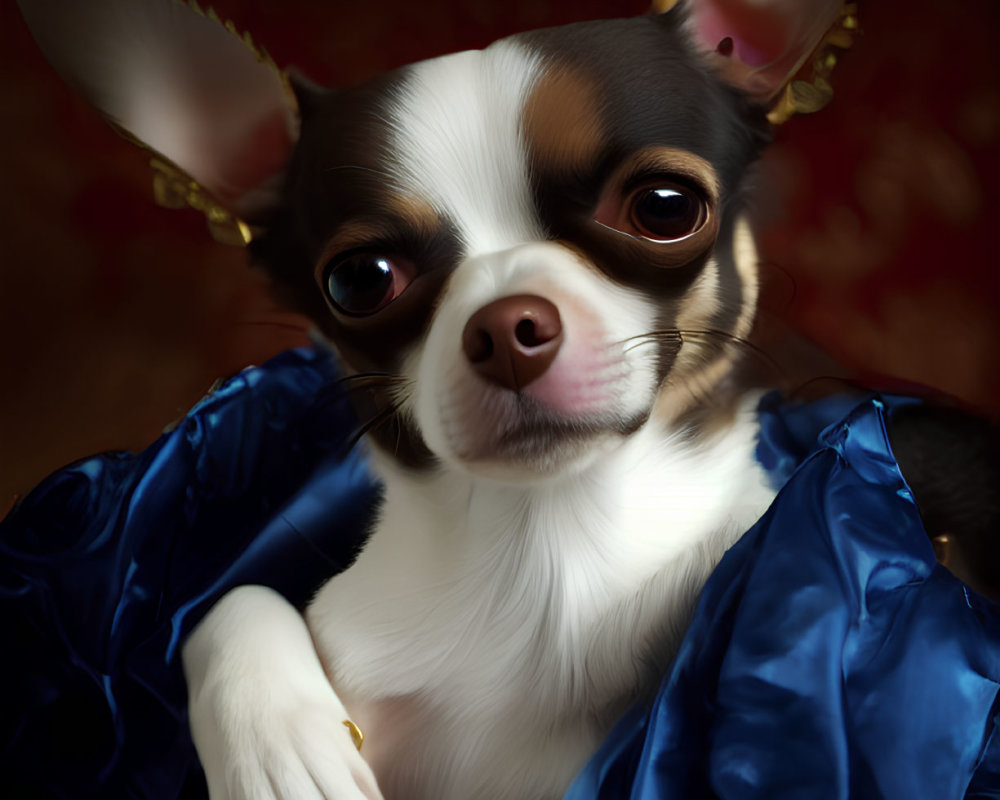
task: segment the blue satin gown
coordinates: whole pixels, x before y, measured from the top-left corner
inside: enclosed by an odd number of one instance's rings
[[[654,703],[627,713],[575,782],[566,800],[682,798],[1000,798],[1000,745],[994,736],[1000,675],[1000,614],[938,565],[888,444],[883,419],[905,399],[839,398],[793,407],[771,395],[761,404],[759,458],[781,490],[769,511],[728,553],[705,587],[692,625]],[[189,735],[178,645],[216,598],[243,582],[271,585],[300,606],[323,580],[348,565],[361,544],[378,491],[358,451],[348,446],[356,425],[327,353],[295,349],[231,379],[143,454],[101,454],[51,475],[0,524],[0,765],[5,797],[142,798],[161,800],[205,797],[204,783]]]

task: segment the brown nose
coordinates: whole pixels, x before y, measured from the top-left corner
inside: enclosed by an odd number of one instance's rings
[[[463,332],[462,342],[464,351],[473,368],[486,380],[513,391],[519,391],[541,376],[553,362],[562,340],[562,327],[558,310],[554,304],[542,297],[531,295],[516,295],[499,299],[481,308],[470,317]]]

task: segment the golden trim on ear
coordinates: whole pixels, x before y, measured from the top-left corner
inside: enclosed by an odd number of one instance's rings
[[[242,42],[247,49],[254,55],[258,62],[271,69],[282,83],[293,109],[298,113],[298,101],[287,72],[279,67],[264,47],[258,47],[254,42],[251,34],[247,31],[240,33],[232,20],[222,20],[211,5],[204,11],[196,0],[174,0],[219,25]]]
[[[851,48],[859,35],[858,6],[857,2],[844,2],[837,18],[810,53],[787,75],[783,87],[776,94],[768,114],[769,121],[777,126],[796,114],[814,113],[825,107],[833,97],[833,90],[829,80],[838,59],[836,51]],[[650,11],[656,14],[664,13],[679,5],[682,0],[653,0]],[[686,0],[690,3],[695,3],[699,0]]]
[[[824,108],[833,99],[833,89],[829,79],[838,60],[836,50],[850,49],[860,33],[857,3],[845,3],[838,18],[800,69],[789,78],[777,101],[768,114],[769,121],[776,125],[781,124],[794,115],[814,113]]]
[[[222,20],[212,7],[203,8],[196,0],[18,0],[23,18],[44,55],[62,76],[99,110],[114,130],[152,156],[155,201],[169,208],[192,207],[205,215],[214,238],[226,243],[247,244],[254,236],[251,224],[261,224],[277,200],[283,171],[294,148],[301,122],[301,109],[289,75],[230,20]]]
[[[159,206],[170,209],[191,208],[204,214],[211,236],[217,241],[223,244],[245,246],[251,242],[258,231],[236,217],[212,199],[210,195],[196,181],[175,165],[162,157],[153,157],[148,164],[154,172],[153,185],[154,200]]]
[[[162,207],[169,209],[189,208],[204,213],[211,237],[224,245],[247,246],[261,230],[250,226],[220,205],[197,181],[170,160],[118,126],[114,126],[121,135],[154,155],[149,164],[154,173],[153,182],[154,201]],[[222,20],[211,6],[203,10],[196,0],[174,0],[219,25],[236,38],[254,55],[258,62],[271,69],[280,80],[295,114],[299,114],[298,99],[287,72],[279,67],[264,47],[257,47],[248,31],[240,33],[232,20]]]
[[[246,246],[260,233],[259,229],[248,225],[223,207],[196,180],[170,160],[112,120],[107,119],[107,124],[122,138],[152,155],[148,164],[153,172],[153,199],[158,206],[171,210],[190,208],[204,214],[210,235],[219,243],[236,246]]]

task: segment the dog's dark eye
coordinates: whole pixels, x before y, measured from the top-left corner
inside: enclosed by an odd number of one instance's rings
[[[681,186],[664,186],[660,187],[640,189],[633,197],[631,204],[631,221],[639,235],[656,240],[676,240],[691,234],[700,228],[705,219],[706,210],[701,198],[691,190]]]
[[[414,277],[415,268],[412,262],[402,257],[364,252],[356,252],[332,260],[328,265],[325,274],[325,288],[329,298],[335,306],[346,314],[360,316],[374,313],[399,296]]]
[[[659,242],[668,242],[680,240],[698,231],[708,219],[708,207],[702,194],[685,185],[662,179],[657,179],[643,184],[620,198],[604,199],[594,216],[596,221],[621,232]]]

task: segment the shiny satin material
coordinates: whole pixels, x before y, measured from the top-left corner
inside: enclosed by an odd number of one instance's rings
[[[884,437],[882,401],[839,398],[794,408],[771,396],[761,406],[760,460],[783,490],[769,512],[727,555],[707,585],[694,622],[652,708],[637,708],[624,718],[567,794],[569,800],[680,798],[1000,797],[1000,755],[993,735],[1000,650],[997,611],[938,566]],[[180,427],[140,455],[105,455],[81,461],[49,477],[0,526],[0,641],[4,645],[0,724],[2,797],[204,798],[204,785],[189,736],[178,645],[215,599],[231,586],[251,582],[271,585],[300,605],[320,582],[346,565],[359,545],[377,492],[358,453],[345,454],[344,443],[356,425],[338,389],[333,361],[319,351],[298,350],[241,374],[193,410]]]
[[[204,783],[187,727],[186,698],[177,645],[219,596],[236,584],[259,583],[272,586],[300,605],[321,582],[348,564],[363,537],[376,490],[357,451],[345,456],[345,440],[357,425],[336,383],[338,374],[330,356],[319,351],[296,350],[242,373],[196,407],[178,427],[140,455],[108,454],[78,462],[47,478],[0,526],[0,640],[3,681],[0,696],[0,797],[147,798],[205,797]]]
[[[972,593],[936,562],[911,496],[889,448],[884,425],[885,409],[908,401],[869,399],[820,434],[819,448],[795,469],[796,454],[807,453],[810,426],[843,403],[839,398],[799,409],[783,408],[773,396],[762,403],[760,460],[780,478],[792,471],[768,513],[727,554],[707,583],[681,650],[651,709],[635,709],[625,717],[572,786],[565,800],[663,800],[699,798],[898,798],[907,800],[1000,797],[1000,747],[996,735],[1000,673],[1000,616],[994,604]]]

